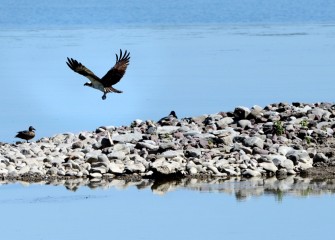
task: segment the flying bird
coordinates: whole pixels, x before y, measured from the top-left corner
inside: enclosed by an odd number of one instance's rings
[[[114,66],[101,78],[97,77],[94,73],[79,62],[71,58],[67,58],[68,62],[66,62],[69,67],[74,71],[84,76],[90,80],[90,82],[86,82],[83,86],[88,86],[94,88],[103,92],[102,100],[106,100],[106,94],[112,92],[119,93],[123,92],[112,87],[115,84],[119,82],[125,73],[130,59],[130,53],[126,50],[123,55],[121,48],[119,56],[116,53],[116,62]]]
[[[20,130],[16,136],[14,137],[19,138],[26,140],[28,143],[28,139],[29,140],[35,137],[35,132],[36,128],[35,130],[32,126],[30,126],[28,132],[27,130],[21,131]]]

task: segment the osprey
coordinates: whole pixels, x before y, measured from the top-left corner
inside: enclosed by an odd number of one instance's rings
[[[114,66],[101,78],[98,77],[91,71],[79,62],[71,58],[67,58],[68,62],[66,62],[69,67],[74,71],[88,78],[90,82],[85,83],[84,86],[88,86],[99,90],[104,93],[101,99],[106,100],[106,94],[112,92],[118,93],[122,93],[122,91],[116,89],[111,86],[119,82],[125,73],[126,70],[129,63],[130,56],[129,55],[130,53],[126,50],[123,55],[120,48],[120,56],[116,55],[116,62]]]
[[[29,140],[35,137],[35,132],[36,128],[35,130],[32,126],[30,126],[28,132],[27,130],[23,131],[19,131],[17,135],[14,137],[19,138],[26,140],[28,143],[28,139]]]

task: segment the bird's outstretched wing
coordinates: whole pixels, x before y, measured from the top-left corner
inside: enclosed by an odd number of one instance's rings
[[[120,51],[120,55],[119,57],[116,53],[116,62],[114,66],[107,72],[105,76],[101,78],[101,80],[102,84],[106,87],[109,87],[117,83],[118,83],[125,73],[128,65],[129,64],[130,54],[127,50],[126,50],[123,55],[121,48]]]
[[[78,61],[71,58],[67,58],[68,60],[67,65],[74,71],[86,77],[92,82],[96,81],[100,81],[99,77],[97,77],[94,73],[79,62]]]

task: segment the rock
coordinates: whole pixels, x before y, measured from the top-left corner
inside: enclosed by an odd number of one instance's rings
[[[112,138],[113,143],[114,141],[116,142],[125,143],[136,142],[142,139],[143,137],[143,135],[139,133],[135,132],[137,133],[130,133],[119,135],[113,135]]]
[[[160,126],[158,127],[157,128],[157,134],[171,134],[175,132],[180,128],[176,126]]]
[[[90,176],[93,178],[102,178],[102,174],[97,172],[93,172],[95,173],[90,173]]]
[[[284,156],[288,155],[286,154],[293,151],[295,150],[291,147],[285,146],[284,146],[285,145],[281,146],[278,148],[278,153]]]
[[[260,166],[265,170],[269,172],[271,172],[275,173],[278,169],[274,163],[261,162],[263,163],[259,163],[259,167]]]
[[[250,137],[245,139],[244,138],[243,144],[248,147],[257,147],[261,149],[263,149],[264,145],[264,141],[261,138],[257,137]]]
[[[252,127],[252,125],[250,120],[247,120],[243,119],[238,121],[238,126],[239,126],[243,129],[253,128]]]
[[[108,159],[113,160],[113,159],[117,159],[122,160],[126,158],[126,154],[124,152],[120,151],[113,151],[107,155]]]
[[[242,174],[243,176],[248,177],[260,177],[261,175],[261,173],[260,172],[256,170],[247,169],[243,171]]]
[[[287,177],[287,175],[288,171],[284,168],[280,169],[276,172],[276,174],[277,178],[282,179]]]
[[[136,144],[136,148],[140,148],[139,149],[143,148],[147,148],[147,149],[152,151],[156,151],[160,148],[159,147],[154,141],[150,140],[144,140],[143,142],[139,142]]]
[[[83,148],[84,145],[83,142],[79,141],[76,142],[72,144],[72,149]]]
[[[201,156],[201,151],[200,149],[192,148],[187,150],[186,151],[186,156],[191,157],[200,158]]]
[[[130,147],[126,144],[115,144],[113,148],[113,151],[122,151],[125,155],[126,153],[126,155],[130,153]]]
[[[294,164],[292,160],[287,160],[289,159],[285,160],[281,162],[280,162],[279,166],[282,168],[284,168],[288,171],[293,170],[294,168]]]
[[[328,161],[328,157],[326,156],[322,153],[317,153],[313,158],[313,162],[316,163],[320,162],[327,163]]]
[[[30,171],[30,167],[26,165],[27,166],[23,166],[19,171],[18,169],[18,174],[21,175],[28,173]]]
[[[141,163],[134,163],[131,161],[128,161],[133,163],[127,163],[125,166],[125,169],[129,171],[131,173],[144,173],[146,170],[145,166]]]
[[[125,168],[124,164],[117,163],[113,162],[112,161],[109,165],[109,170],[111,173],[118,174],[122,174],[124,172]]]
[[[161,157],[169,158],[173,158],[179,156],[184,156],[183,151],[181,150],[170,150],[163,152],[161,155]]]
[[[190,175],[196,175],[198,172],[197,168],[195,167],[190,167],[188,170]]]
[[[229,117],[225,117],[216,122],[216,125],[221,129],[225,128],[226,127],[234,122],[233,118]]]
[[[180,173],[182,170],[183,169],[180,163],[173,161],[169,162],[163,157],[158,159],[152,163],[151,162],[150,166],[154,171],[160,174],[167,175],[178,173]]]
[[[93,167],[90,169],[90,175],[92,176],[91,174],[93,173],[97,173],[104,174],[109,170],[105,167],[101,167],[103,166],[99,167]]]
[[[236,107],[234,111],[234,114],[237,119],[246,119],[250,113],[250,109],[246,107],[240,106],[238,107]]]
[[[50,175],[54,176],[57,175],[58,169],[55,167],[50,167],[52,168],[48,169],[47,174]],[[64,172],[63,176],[65,174]]]

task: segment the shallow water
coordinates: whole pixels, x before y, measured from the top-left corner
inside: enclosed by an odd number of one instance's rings
[[[114,180],[108,184],[93,184],[76,188],[76,191],[70,191],[56,183],[52,185],[43,185],[33,184],[24,186],[19,184],[0,185],[0,211],[2,216],[0,220],[1,234],[4,239],[62,239],[90,239],[102,238],[113,239],[117,238],[126,239],[226,239],[256,238],[283,239],[312,239],[327,238],[332,235],[332,226],[335,218],[332,210],[334,206],[334,181],[316,181],[306,178],[292,177],[284,180],[270,179],[253,179],[241,181],[236,179],[201,182],[195,179],[156,183],[146,180],[134,183]],[[66,182],[68,189],[78,184],[78,180]]]

